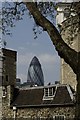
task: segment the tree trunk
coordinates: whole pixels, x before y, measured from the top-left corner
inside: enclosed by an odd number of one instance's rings
[[[76,107],[75,114],[76,120],[80,120],[80,71],[77,75],[77,85],[76,98]]]
[[[46,31],[50,37],[52,42],[55,47],[55,48],[57,51],[60,57],[63,58],[66,63],[68,63],[73,70],[76,75],[77,72],[77,61],[76,60],[77,56],[77,52],[73,49],[68,46],[63,40],[60,34],[53,24],[45,17],[44,17],[38,9],[38,7],[37,9],[35,3],[31,2],[25,2],[26,6],[30,12],[32,14],[35,21],[35,22],[45,30],[46,30]]]
[[[77,85],[76,98],[76,109],[75,114],[76,120],[80,120],[80,51],[77,56],[77,62],[78,60],[77,69]]]
[[[44,17],[38,9],[37,7],[36,9],[35,3],[31,2],[25,2],[26,6],[30,12],[32,14],[35,21],[35,22],[45,30],[46,30],[50,37],[52,42],[54,45],[60,57],[63,58],[66,63],[70,65],[70,66],[73,70],[74,72],[77,76],[77,88],[76,103],[76,110],[75,114],[76,120],[80,120],[80,61],[79,63],[80,57],[80,53],[75,51],[75,50],[70,48],[63,40],[61,37],[61,36],[53,24],[45,17]],[[26,0],[22,0],[24,1]]]

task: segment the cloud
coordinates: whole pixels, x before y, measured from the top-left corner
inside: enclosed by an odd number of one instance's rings
[[[44,76],[45,82],[46,83],[48,83],[49,79],[53,84],[53,80],[54,81],[59,78],[57,78],[58,75],[56,74],[60,73],[58,71],[59,67],[56,66],[59,66],[59,59],[57,55],[55,54],[56,55],[53,54],[45,53],[41,53],[36,55],[38,58],[41,64]],[[23,54],[19,54],[18,57],[18,75],[22,80],[23,81],[27,81],[27,74],[29,65],[32,59],[35,55],[33,52],[28,52],[30,53],[27,52]]]
[[[56,62],[57,62],[58,58],[57,55],[47,54],[43,54],[39,56],[40,60],[43,64],[52,64]]]
[[[60,70],[59,66],[60,68],[59,64],[60,66],[60,61],[58,56],[55,54],[56,55],[50,54],[43,54],[39,56],[40,60],[40,62],[42,66],[44,77],[45,84],[48,84],[49,82],[53,83],[58,80],[60,79],[58,78],[60,73],[59,74]]]
[[[0,2],[6,2],[4,1],[9,2],[17,2],[15,1],[19,2],[22,2],[22,0],[0,0]],[[55,2],[55,0],[38,0],[38,2]],[[24,2],[31,2],[33,1],[31,0],[24,0]],[[56,0],[56,2],[62,1],[60,0]],[[33,0],[34,3],[35,0]]]
[[[26,54],[22,54],[18,55],[18,65],[25,65],[29,63],[30,63],[31,58],[35,55],[32,53],[24,53]]]
[[[44,54],[40,54],[36,56],[39,58],[40,63],[45,64],[49,64],[50,65],[56,63],[58,59],[57,55],[48,54],[46,53],[42,53]],[[30,52],[31,53],[27,53],[18,55],[18,64],[21,65],[29,64],[34,56],[35,56],[35,54]]]

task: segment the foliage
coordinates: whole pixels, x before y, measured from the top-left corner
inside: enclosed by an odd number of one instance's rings
[[[26,9],[26,8],[22,2],[21,3],[13,2],[3,2],[2,5],[2,32],[5,36],[5,34],[10,35],[10,31],[9,27],[14,27],[15,25],[15,21],[22,20],[23,19],[22,16],[23,16]]]
[[[10,27],[15,27],[15,22],[23,19],[23,16],[25,13],[26,10],[30,18],[32,18],[32,16],[28,10],[23,2],[3,2],[2,5],[2,12],[1,10],[2,16],[2,25],[1,29],[3,34],[5,35],[9,35],[11,34]],[[53,24],[54,22],[54,16],[55,10],[54,12],[55,7],[55,3],[49,2],[39,2],[35,3],[37,8],[39,9],[44,16],[52,21]],[[38,24],[34,22],[33,30],[34,34],[34,38],[37,38],[37,34],[38,34],[42,33],[43,29],[37,25]]]
[[[39,10],[43,16],[46,16],[44,17],[48,19],[54,24],[55,24],[55,20],[56,10],[55,12],[56,8],[56,5],[55,7],[56,3],[52,2],[38,2],[40,3],[36,3],[36,6]],[[34,39],[36,39],[38,34],[40,34],[44,31],[46,30],[42,28],[38,25],[37,21],[36,21],[33,28],[34,35]]]

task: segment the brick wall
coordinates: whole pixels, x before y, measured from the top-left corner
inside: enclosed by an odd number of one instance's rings
[[[16,51],[9,50],[5,49],[3,49],[3,54],[4,58],[3,65],[3,85],[14,85],[16,81],[16,53],[17,55]]]
[[[39,117],[44,117],[42,118],[47,117],[52,117],[56,115],[65,115],[66,118],[70,118],[74,117],[74,108],[72,107],[73,108],[69,107],[54,107],[52,108],[32,108],[22,109],[18,109],[17,112],[17,118],[22,118],[20,117],[26,118],[24,117],[29,118],[30,117],[34,118]]]
[[[16,120],[21,119],[26,119],[30,120],[28,119],[32,120],[34,118],[37,120],[36,118],[54,118],[54,116],[59,115],[64,115],[65,116],[65,120],[69,119],[67,120],[69,120],[74,118],[75,108],[73,107],[54,107],[48,108],[50,107],[46,108],[42,107],[44,108],[25,108],[21,109],[21,108],[16,110]],[[5,114],[4,112],[4,117],[8,119],[10,118],[10,119],[14,118],[14,113],[13,109],[10,109],[8,105]]]

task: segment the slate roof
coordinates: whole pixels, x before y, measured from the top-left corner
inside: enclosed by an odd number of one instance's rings
[[[67,106],[72,105],[74,105],[73,98],[72,100],[73,94],[74,93],[70,94],[72,93],[70,92],[74,92],[70,90],[72,89],[68,89],[68,87],[70,88],[69,86],[63,85],[59,85],[61,86],[57,86],[57,88],[55,94],[53,98],[53,100],[46,100],[48,99],[44,100],[43,98],[44,94],[44,88],[46,87],[34,87],[25,89],[21,89],[19,90],[17,95],[16,95],[15,99],[11,105],[11,106],[22,107],[35,107],[38,106],[36,107],[46,106],[44,107],[49,106],[58,106],[63,105],[61,106],[69,105]],[[72,95],[72,98],[71,96]]]

